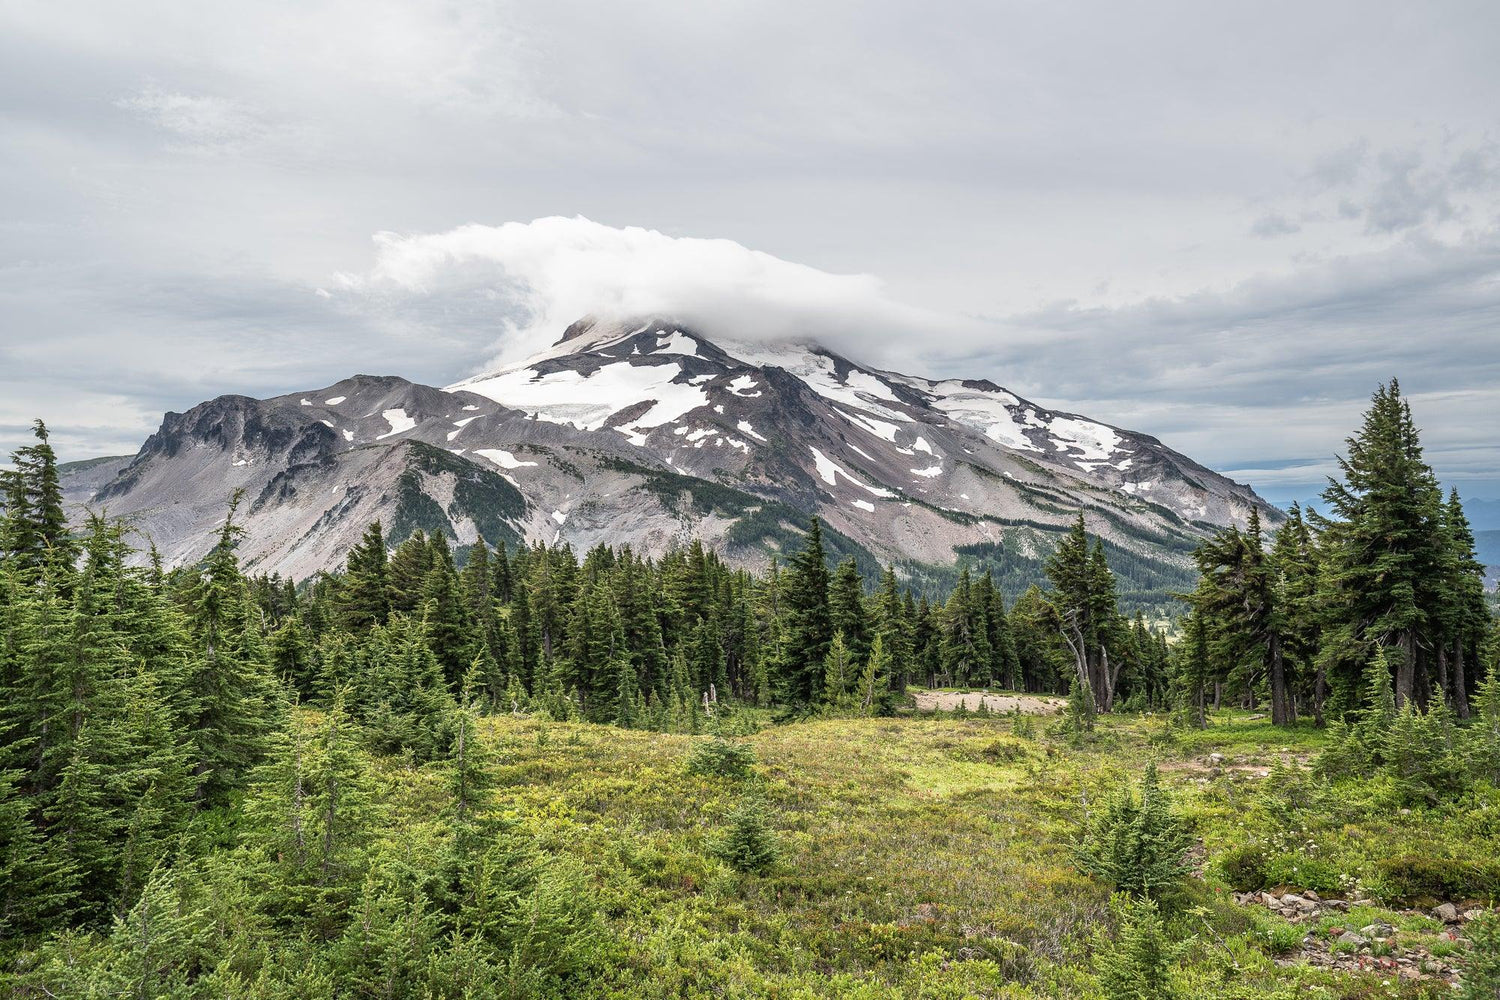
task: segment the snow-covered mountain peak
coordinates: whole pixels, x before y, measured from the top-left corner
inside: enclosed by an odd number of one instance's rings
[[[925,378],[871,368],[815,343],[727,338],[667,317],[603,320],[589,316],[571,325],[556,345],[529,359],[438,390],[393,377],[354,377],[322,389],[261,400],[225,396],[165,419],[160,431],[110,481],[78,480],[76,496],[147,516],[183,560],[198,557],[220,521],[225,488],[246,489],[259,564],[302,575],[357,539],[370,519],[384,518],[394,538],[418,526],[466,544],[473,539],[626,544],[654,554],[697,537],[749,562],[787,551],[805,514],[816,512],[866,558],[915,567],[950,565],[959,554],[1008,552],[1038,559],[1081,509],[1108,539],[1141,551],[1166,545],[1169,560],[1183,561],[1193,539],[1219,525],[1244,522],[1253,508],[1277,516],[1248,490],[1174,452],[1151,437],[1039,405],[986,380]]]

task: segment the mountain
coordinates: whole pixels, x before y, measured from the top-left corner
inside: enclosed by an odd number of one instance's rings
[[[815,344],[717,341],[668,319],[608,323],[588,317],[570,326],[555,346],[530,360],[439,389],[388,376],[355,376],[323,389],[266,399],[226,395],[166,418],[134,457],[74,464],[63,472],[70,501],[130,518],[172,564],[195,561],[207,551],[233,491],[244,490],[242,554],[250,569],[300,579],[336,565],[370,520],[382,519],[393,544],[417,529],[446,534],[460,549],[482,536],[488,543],[626,544],[654,556],[698,538],[740,564],[758,565],[796,545],[808,513],[825,519],[835,552],[855,555],[868,575],[890,562],[918,585],[947,580],[960,560],[991,567],[1012,590],[1030,580],[1078,510],[1105,539],[1125,590],[1141,599],[1158,598],[1190,581],[1188,552],[1206,534],[1258,511],[1272,524],[1282,516],[1248,489],[1137,433],[1036,405],[986,380],[928,380],[865,367]]]

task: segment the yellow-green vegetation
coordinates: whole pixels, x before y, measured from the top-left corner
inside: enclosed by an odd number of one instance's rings
[[[1096,958],[1111,932],[1109,888],[1077,873],[1069,850],[1087,814],[1159,760],[1164,784],[1207,853],[1206,877],[1188,879],[1187,898],[1165,914],[1169,934],[1186,945],[1172,977],[1184,996],[1384,996],[1386,978],[1404,995],[1442,995],[1446,983],[1400,984],[1377,973],[1349,975],[1275,961],[1331,921],[1299,928],[1261,910],[1236,906],[1213,860],[1250,837],[1268,837],[1280,818],[1265,779],[1252,776],[1288,754],[1310,754],[1321,740],[1314,729],[1281,730],[1226,714],[1211,729],[1164,741],[1162,719],[1102,718],[1096,740],[1078,748],[1043,724],[1034,737],[1017,736],[1007,718],[828,719],[769,728],[745,739],[760,761],[743,780],[694,774],[688,763],[705,738],[642,733],[588,725],[505,718],[487,719],[482,730],[499,751],[497,809],[513,814],[543,850],[582,866],[608,932],[596,967],[575,995],[666,997],[686,996],[1021,997],[1101,996]],[[1417,813],[1329,828],[1310,824],[1300,849],[1313,858],[1334,857],[1356,872],[1426,836],[1481,857],[1491,852],[1493,839],[1451,829],[1448,815]],[[739,874],[715,858],[713,845],[745,796],[762,797],[779,847],[775,864],[761,875]],[[1369,907],[1341,922],[1399,921],[1398,946],[1439,941],[1441,925]],[[1202,762],[1211,747],[1233,755],[1221,770]]]

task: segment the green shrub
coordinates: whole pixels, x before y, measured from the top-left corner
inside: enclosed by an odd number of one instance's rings
[[[1305,935],[1305,928],[1269,914],[1261,910],[1252,910],[1250,937],[1261,950],[1273,956],[1290,954],[1302,946]]]
[[[1284,885],[1304,890],[1310,889],[1322,893],[1334,894],[1341,893],[1346,889],[1349,881],[1339,869],[1327,860],[1302,853],[1289,853],[1274,856],[1267,859],[1264,871],[1267,886]]]
[[[1183,821],[1174,813],[1169,796],[1159,783],[1155,763],[1149,765],[1138,797],[1127,787],[1093,818],[1072,851],[1077,869],[1130,895],[1161,899],[1175,894],[1190,869],[1185,856],[1190,841]]]
[[[1217,857],[1212,863],[1226,883],[1236,890],[1243,892],[1265,889],[1273,884],[1267,876],[1268,861],[1264,847],[1258,844],[1250,843],[1233,848]]]
[[[1180,995],[1173,982],[1172,972],[1183,948],[1170,940],[1155,902],[1148,898],[1133,899],[1117,894],[1110,903],[1117,922],[1116,939],[1099,950],[1097,963],[1100,986],[1108,1000],[1173,1000]]]
[[[729,817],[729,827],[714,848],[714,855],[741,873],[763,872],[775,861],[777,850],[774,836],[767,823],[764,806],[758,800],[746,798]]]
[[[1375,866],[1379,892],[1387,901],[1410,904],[1469,899],[1493,899],[1500,891],[1500,864],[1493,862],[1479,862],[1417,854],[1406,854],[1379,860]]]
[[[716,736],[710,740],[700,743],[693,751],[688,760],[688,771],[693,774],[734,779],[747,777],[756,761],[754,749],[750,745]]]

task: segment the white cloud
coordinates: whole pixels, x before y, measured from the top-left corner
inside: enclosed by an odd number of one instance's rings
[[[879,279],[867,274],[835,274],[752,250],[730,240],[672,236],[639,227],[614,228],[579,217],[552,217],[493,226],[472,224],[441,233],[406,236],[385,232],[375,236],[375,264],[366,274],[339,274],[335,284],[355,305],[403,313],[412,309],[445,323],[455,310],[476,309],[503,331],[494,349],[505,359],[526,355],[554,342],[568,324],[587,314],[615,317],[664,315],[722,336],[768,338],[799,337],[870,352],[895,339],[944,333],[964,342],[985,330],[979,323],[914,307],[890,299]]]

